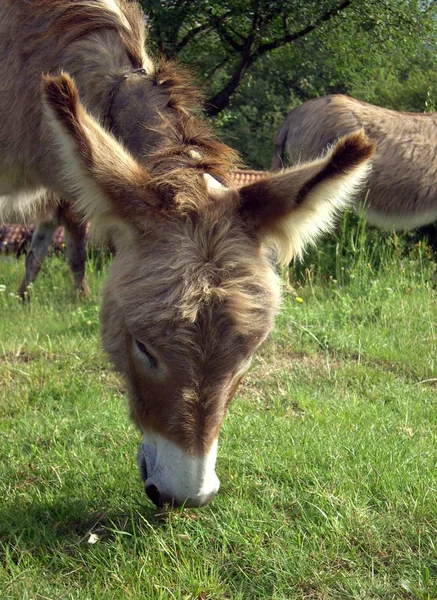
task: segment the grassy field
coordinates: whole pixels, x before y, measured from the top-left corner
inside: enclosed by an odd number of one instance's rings
[[[104,274],[93,259],[88,266],[93,295],[83,304],[75,300],[63,259],[52,257],[35,286],[31,305],[22,306],[13,295],[22,273],[23,263],[0,258],[0,599],[5,600],[152,600],[361,599],[437,599],[437,294],[432,285],[433,265],[424,246],[417,246],[408,256],[397,248],[397,239],[386,235],[376,251],[369,233],[358,227],[326,257],[323,250],[313,253],[298,274],[303,282],[297,297],[287,296],[274,333],[262,349],[231,407],[222,431],[217,469],[222,491],[208,508],[157,513],[142,491],[135,459],[140,436],[128,421],[121,381],[111,371],[99,348],[98,293]],[[320,265],[330,258],[331,277],[322,277]]]

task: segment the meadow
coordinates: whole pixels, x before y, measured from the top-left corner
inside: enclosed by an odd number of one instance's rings
[[[112,372],[99,346],[98,293],[109,264],[98,255],[90,255],[88,273],[92,291],[88,301],[76,300],[63,257],[50,257],[32,291],[32,303],[22,305],[14,295],[23,271],[23,261],[0,257],[0,599],[5,600],[208,600],[437,599],[437,294],[433,277],[436,265],[426,244],[418,243],[406,249],[397,236],[372,232],[362,222],[345,219],[336,237],[326,240],[292,271],[297,295],[287,294],[273,334],[260,351],[229,410],[220,438],[217,472],[221,481],[221,492],[209,506],[195,510],[157,511],[143,492],[135,463],[140,436],[128,419],[122,381]]]

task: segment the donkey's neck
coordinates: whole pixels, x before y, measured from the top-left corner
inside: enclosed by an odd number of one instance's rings
[[[62,64],[64,69],[73,76],[78,86],[81,97],[89,111],[106,127],[115,135],[138,161],[147,164],[147,157],[172,135],[163,125],[164,119],[168,119],[169,127],[178,119],[175,109],[168,107],[172,100],[170,90],[156,82],[155,66],[148,57],[144,56],[144,73],[139,73],[138,65],[132,65],[128,55],[116,33],[109,30],[99,30],[74,43],[76,47],[73,53],[71,46]],[[187,161],[186,153],[179,163],[184,165]]]
[[[166,113],[169,99],[168,93],[155,83],[152,79],[140,74],[132,72],[115,88],[113,99],[109,99],[110,110],[107,116],[108,125],[117,139],[121,139],[127,148],[139,161],[143,162],[146,156],[157,147],[164,134],[162,127],[162,115]]]
[[[158,113],[164,113],[169,99],[168,93],[146,76],[136,72],[116,35],[111,32],[99,32],[99,46],[94,42],[97,33],[77,42],[77,50],[71,54],[73,58],[65,61],[65,68],[74,78],[79,88],[81,96],[92,114],[106,127],[110,128],[113,133],[137,159],[141,159],[155,147],[163,134],[157,131],[159,125],[162,121]],[[146,73],[152,74],[152,65],[148,62],[145,66]]]
[[[111,91],[116,83],[123,74],[132,71],[134,68],[124,47],[117,33],[110,30],[103,29],[93,32],[70,45],[61,58],[62,68],[74,78],[79,90],[82,99],[91,113],[102,122],[108,109]],[[150,60],[146,58],[143,66],[146,72],[153,72],[153,66]],[[119,89],[114,93],[119,96]],[[127,84],[123,83],[123,87]]]

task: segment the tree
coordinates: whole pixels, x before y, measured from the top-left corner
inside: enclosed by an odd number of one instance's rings
[[[152,35],[159,51],[172,58],[178,56],[199,69],[202,82],[209,87],[211,95],[207,103],[207,111],[210,116],[216,115],[227,107],[249,71],[261,58],[286,46],[299,47],[302,40],[319,38],[324,35],[331,35],[337,42],[341,42],[340,34],[344,34],[344,25],[357,30],[379,47],[379,54],[384,56],[387,46],[395,44],[401,49],[410,40],[424,39],[430,22],[429,15],[434,4],[433,0],[285,0],[281,2],[275,0],[144,0],[143,5],[150,19]]]
[[[282,0],[143,0],[143,5],[148,15],[151,41],[159,52],[192,66],[208,98],[206,105],[207,113],[213,116],[222,136],[241,152],[246,162],[256,168],[270,167],[273,150],[273,135],[288,111],[299,103],[315,96],[337,92],[346,93],[367,101],[399,109],[424,110],[426,100],[429,108],[437,94],[435,87],[435,35],[437,22],[433,17],[434,0]]]

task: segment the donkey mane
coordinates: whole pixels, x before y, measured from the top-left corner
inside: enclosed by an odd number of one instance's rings
[[[188,213],[202,209],[210,203],[210,199],[207,186],[203,179],[203,174],[207,173],[213,176],[221,183],[227,185],[232,181],[230,169],[239,164],[238,155],[230,148],[216,139],[207,125],[199,116],[186,115],[175,120],[162,115],[162,123],[159,127],[163,132],[160,143],[154,150],[147,155],[147,166],[152,177],[150,185],[155,188],[160,190],[162,194],[172,199],[172,204],[179,212]]]
[[[160,112],[161,122],[155,130],[160,136],[160,142],[154,150],[147,154],[147,164],[153,178],[151,184],[170,194],[173,198],[179,195],[177,206],[183,211],[188,208],[182,198],[190,198],[189,205],[193,208],[203,207],[208,200],[207,187],[201,183],[203,173],[208,173],[224,184],[231,183],[230,169],[241,164],[239,156],[233,149],[218,140],[200,110],[203,102],[203,95],[198,87],[193,84],[193,75],[188,69],[171,61],[162,58],[154,67],[152,77],[155,84],[165,90],[169,98],[165,112]]]

